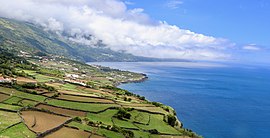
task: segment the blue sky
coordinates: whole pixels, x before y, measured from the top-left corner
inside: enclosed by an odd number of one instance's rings
[[[129,8],[143,8],[146,13],[157,20],[162,20],[167,22],[178,26],[181,28],[191,30],[195,32],[216,37],[220,37],[225,38],[240,45],[250,44],[254,44],[268,47],[270,44],[270,0],[129,0],[130,4],[128,4]]]

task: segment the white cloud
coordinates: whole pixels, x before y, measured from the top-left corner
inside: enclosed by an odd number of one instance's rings
[[[168,4],[166,4],[168,8],[172,9],[176,9],[180,7],[179,6],[183,4],[183,1],[179,0],[170,0],[170,1],[166,3]]]
[[[251,45],[247,45],[243,47],[244,50],[257,51],[261,50],[262,49],[254,44],[249,44]]]
[[[43,26],[48,30],[55,31],[58,33],[64,32],[69,34],[74,37],[67,39],[89,45],[93,45],[99,39],[103,41],[108,47],[114,50],[123,50],[136,55],[153,57],[168,58],[199,59],[205,59],[209,60],[229,58],[229,55],[224,52],[230,43],[226,40],[195,33],[191,31],[182,29],[176,26],[167,24],[166,22],[154,21],[140,8],[134,9],[128,9],[124,2],[117,0],[51,0],[9,0],[11,1],[0,0],[0,16],[38,23]],[[84,38],[83,36],[89,36],[93,35],[90,40]],[[178,1],[173,3],[177,5],[182,3]]]
[[[127,5],[134,5],[135,3],[131,1],[125,1],[123,2]]]

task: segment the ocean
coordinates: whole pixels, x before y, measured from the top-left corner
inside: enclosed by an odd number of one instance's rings
[[[133,71],[147,74],[149,78],[147,81],[140,83],[135,83],[123,84],[118,87],[126,89],[134,93],[144,96],[149,100],[163,103],[172,107],[176,110],[178,118],[184,125],[184,127],[192,130],[206,138],[265,138],[270,137],[270,66],[218,63],[200,63],[168,62],[164,63],[156,62],[133,62],[127,63],[119,62],[106,63],[90,63],[93,64],[97,64],[125,70]]]

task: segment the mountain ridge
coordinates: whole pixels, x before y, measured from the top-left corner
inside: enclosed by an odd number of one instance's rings
[[[34,55],[38,52],[41,52],[45,54],[49,54],[58,55],[85,62],[100,61],[128,61],[126,62],[133,61],[153,61],[155,58],[150,58],[135,56],[134,55],[122,52],[117,52],[110,49],[104,46],[104,44],[100,43],[96,46],[90,46],[84,45],[69,41],[63,37],[49,31],[44,30],[44,28],[31,23],[4,18],[0,18],[0,45],[2,48],[10,50],[17,53],[21,51],[27,52]]]

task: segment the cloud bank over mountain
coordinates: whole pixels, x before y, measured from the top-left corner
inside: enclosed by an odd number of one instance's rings
[[[163,58],[197,59],[204,60],[228,59],[231,56],[226,51],[229,47],[233,47],[233,44],[224,39],[207,36],[193,32],[189,30],[182,29],[174,25],[170,25],[165,22],[153,20],[140,8],[132,9],[128,9],[125,2],[117,0],[41,0],[11,0],[9,1],[1,2],[0,11],[0,16],[10,18],[26,21],[41,25],[47,30],[54,31],[60,35],[64,33],[73,36],[67,39],[88,45],[91,45],[101,39],[110,49],[118,51],[125,51],[132,54],[141,56]],[[82,36],[91,36],[91,41]]]

